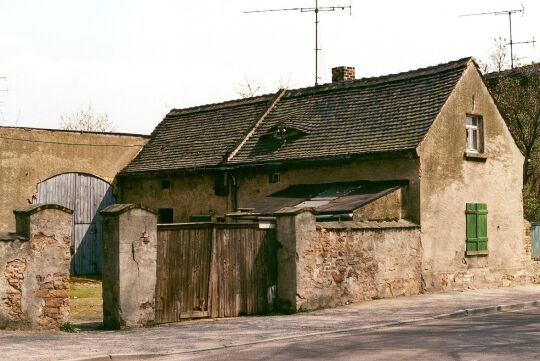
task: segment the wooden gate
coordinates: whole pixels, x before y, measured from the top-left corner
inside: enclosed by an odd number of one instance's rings
[[[49,203],[61,205],[73,210],[72,250],[71,273],[76,275],[85,274],[101,274],[101,218],[99,211],[107,206],[115,203],[111,185],[104,181],[91,175],[79,173],[64,173],[48,179],[38,184],[35,203]]]
[[[233,224],[191,223],[189,224],[158,225],[158,245],[156,295],[156,323],[175,322],[185,318],[210,317],[232,317],[242,315],[265,313],[271,311],[271,289],[276,283],[276,248],[275,233],[273,229],[260,229],[258,224]]]

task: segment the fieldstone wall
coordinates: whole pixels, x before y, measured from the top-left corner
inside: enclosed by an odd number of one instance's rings
[[[277,238],[280,245],[278,252],[278,299],[281,310],[291,312],[337,306],[372,299],[410,295],[422,293],[421,261],[422,251],[419,226],[406,221],[376,222],[326,222],[316,223],[314,214],[309,210],[285,210],[277,216]]]
[[[298,257],[299,274],[298,302],[300,309],[310,309],[335,306],[372,299],[411,295],[420,293],[422,289],[421,278],[421,251],[419,227],[407,222],[379,222],[375,225],[364,222],[336,222],[318,223],[315,238],[303,248],[303,253]]]
[[[53,329],[67,321],[69,313],[69,277],[71,230],[72,223],[70,210],[56,205],[32,205],[26,208],[15,211],[18,234],[0,234],[0,328],[22,328]]]

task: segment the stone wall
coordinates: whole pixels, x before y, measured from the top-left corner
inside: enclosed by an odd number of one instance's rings
[[[372,299],[411,295],[420,293],[422,289],[420,273],[421,269],[421,257],[420,234],[418,227],[404,222],[383,222],[378,226],[365,224],[358,222],[327,222],[318,224],[315,238],[305,246],[298,260],[300,276],[298,294],[300,308],[310,309],[324,307],[332,307]]]
[[[15,211],[19,234],[0,234],[0,328],[21,328],[54,329],[68,320],[69,310],[69,278],[71,230],[71,211],[62,207],[53,205],[34,205]]]
[[[31,203],[36,193],[38,183],[57,175],[70,172],[85,173],[93,175],[111,183],[118,172],[125,167],[147,142],[148,137],[138,135],[55,130],[11,127],[0,127],[0,230],[13,231],[15,223],[11,213],[12,209],[23,207]]]
[[[285,211],[278,214],[277,225],[277,238],[280,245],[278,252],[278,297],[282,310],[290,312],[337,306],[372,299],[402,296],[422,293],[421,261],[422,253],[419,226],[403,220],[390,222],[326,222],[316,223],[314,215],[308,210]]]
[[[540,260],[532,259],[532,246],[531,227],[531,223],[524,219],[523,227],[524,225],[524,243],[522,257],[522,261],[527,271],[529,278],[529,282],[536,283],[540,283]]]

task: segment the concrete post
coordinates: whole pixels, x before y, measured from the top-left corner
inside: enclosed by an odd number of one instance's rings
[[[116,204],[108,207],[101,211],[103,217],[102,244],[103,266],[102,266],[104,326],[108,328],[133,327],[140,327],[150,324],[154,321],[157,247],[157,219],[156,212],[145,207],[129,204]]]
[[[278,244],[277,261],[278,278],[277,285],[278,308],[283,312],[289,313],[299,311],[302,305],[302,301],[298,295],[302,294],[301,289],[302,282],[301,281],[303,252],[304,248],[313,238],[316,231],[316,226],[315,211],[311,208],[301,209],[287,208],[276,213],[276,232]]]

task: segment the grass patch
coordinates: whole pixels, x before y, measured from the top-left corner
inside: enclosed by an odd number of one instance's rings
[[[102,288],[101,281],[98,279],[86,277],[71,277],[70,282],[70,322],[75,323],[79,323],[102,322]]]
[[[73,333],[80,331],[80,329],[78,328],[73,324],[69,322],[65,322],[60,326],[60,330],[64,332]]]

